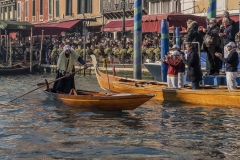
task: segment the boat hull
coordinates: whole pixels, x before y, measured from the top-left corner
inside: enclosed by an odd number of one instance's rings
[[[108,82],[107,77],[109,78],[109,82],[110,90],[116,92],[138,93],[143,94],[157,94],[152,100],[163,102],[167,101],[170,102],[185,103],[201,105],[225,106],[240,107],[240,89],[232,91],[228,91],[226,86],[215,87],[213,86],[202,86],[200,90],[194,90],[190,89],[190,86],[182,89],[171,89],[167,88],[167,84],[159,82],[153,83],[149,83],[149,81],[141,81],[133,79],[128,79],[119,77],[115,77],[111,75],[107,75],[100,71],[96,67],[96,73],[97,79],[99,84],[103,89],[108,90]]]
[[[156,95],[150,94],[152,95],[140,94],[125,94],[107,93],[101,92],[81,91],[77,91],[78,95],[62,94],[60,94],[49,92],[45,89],[47,88],[43,88],[43,92],[47,95],[50,100],[59,102],[65,105],[74,107],[83,108],[93,109],[108,110],[133,110],[135,109],[155,96]],[[44,84],[38,84],[38,88],[39,87]]]
[[[23,68],[0,68],[0,75],[14,75],[29,74],[30,72],[30,67],[25,67]],[[37,63],[34,63],[32,67],[33,69],[34,72],[37,68]]]

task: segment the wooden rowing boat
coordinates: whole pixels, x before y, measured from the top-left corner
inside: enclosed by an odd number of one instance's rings
[[[20,65],[17,64],[12,67],[4,66],[2,66],[0,68],[0,75],[16,75],[25,74],[29,74],[30,72],[30,66],[28,65],[29,66]],[[37,64],[39,63],[35,62],[34,62],[32,67],[33,69],[34,72],[37,68]]]
[[[48,85],[46,87],[42,88],[43,92],[47,95],[50,100],[57,101],[69,106],[85,108],[93,109],[108,110],[133,110],[141,105],[155,96],[154,94],[128,94],[130,93],[125,94],[109,93],[102,92],[98,92],[79,90],[75,91],[75,90],[70,94],[60,94],[51,92],[51,87],[47,87]],[[44,85],[46,83],[40,83],[36,86],[40,87]]]
[[[221,106],[231,106],[240,107],[240,88],[233,91],[229,91],[226,86],[201,86],[201,89],[197,90],[192,90],[190,85],[185,85],[185,88],[181,89],[174,89],[168,88],[166,82],[160,82],[140,80],[126,78],[109,75],[102,72],[96,66],[95,68],[96,76],[99,84],[101,88],[107,90],[110,88],[111,91],[120,93],[122,92],[126,93],[157,94],[152,100],[156,100],[161,102],[165,101],[172,102],[180,102],[193,104]],[[107,84],[109,79],[109,85]]]

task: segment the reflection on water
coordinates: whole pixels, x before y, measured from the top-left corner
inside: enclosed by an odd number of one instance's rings
[[[41,159],[50,159],[61,158],[65,159],[82,158],[121,159],[180,159],[184,160],[201,159],[240,159],[240,140],[239,136],[240,128],[240,109],[236,108],[211,107],[182,105],[175,105],[168,103],[161,105],[155,102],[148,102],[133,111],[111,112],[73,108],[51,102],[39,89],[13,103],[5,103],[8,101],[34,88],[36,83],[43,82],[45,78],[50,81],[54,79],[54,75],[27,75],[29,76],[9,77],[0,77],[0,103],[1,107],[0,114],[0,155],[1,159],[24,159],[28,158]],[[101,90],[98,85],[94,76],[81,77],[77,75],[75,79],[77,88],[99,91]]]

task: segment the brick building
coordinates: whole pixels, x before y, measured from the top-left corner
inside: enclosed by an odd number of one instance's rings
[[[53,17],[49,16],[49,10],[51,14],[52,8],[50,10],[49,6],[52,6],[53,2],[53,0],[17,0],[16,7],[17,12],[16,17],[17,15],[17,21],[27,21],[31,23],[40,23],[47,22],[52,20],[52,18]]]
[[[27,21],[31,23],[35,24],[35,31],[39,29],[40,30],[44,29],[45,30],[52,29],[52,31],[58,31],[53,28],[60,29],[62,26],[64,31],[65,29],[73,31],[81,32],[83,25],[83,21],[85,21],[87,25],[88,31],[99,31],[102,24],[102,18],[99,5],[100,5],[100,0],[15,0],[8,0],[12,2],[16,13],[11,16],[10,17],[8,11],[0,16],[4,17],[2,19],[6,18],[13,17],[18,21]],[[3,8],[7,11],[10,9],[8,8]],[[40,25],[45,27],[39,27]],[[77,23],[73,23],[73,21],[76,22]]]

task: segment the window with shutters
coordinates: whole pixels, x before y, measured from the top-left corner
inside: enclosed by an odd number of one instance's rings
[[[25,3],[25,17],[28,17],[28,12],[29,8],[28,4],[29,4],[27,0]]]
[[[40,15],[43,15],[43,8],[44,10],[43,5],[43,0],[40,0]]]
[[[82,0],[77,0],[77,14],[82,14],[81,9],[82,6],[81,3]]]
[[[173,1],[162,1],[155,3],[150,3],[149,10],[149,14],[157,14],[168,13],[176,11],[174,12],[180,12],[181,5],[179,1],[175,1],[175,0]]]
[[[92,13],[92,0],[85,0],[86,2],[86,13]]]
[[[52,0],[48,0],[48,14],[51,15],[52,15],[52,8],[53,6],[52,5],[53,1]]]
[[[92,13],[92,0],[78,0],[77,3],[77,14],[90,13]]]
[[[66,0],[66,14],[64,15],[68,16],[72,15],[72,0]]]
[[[60,12],[59,11],[60,7],[59,0],[56,0],[56,17],[60,17]]]
[[[36,7],[35,0],[32,0],[32,16],[36,16]]]
[[[21,2],[18,2],[17,5],[17,19],[20,20],[21,16]]]

